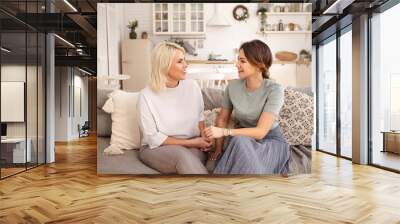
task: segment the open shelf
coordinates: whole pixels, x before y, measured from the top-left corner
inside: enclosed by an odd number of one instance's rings
[[[264,32],[258,31],[257,34],[265,35],[266,34],[310,34],[313,32],[309,31],[262,31]]]
[[[296,15],[303,16],[310,15],[311,17],[312,13],[310,12],[267,12],[266,15],[289,15],[287,16],[292,15]]]
[[[294,60],[296,61],[282,61],[275,59],[273,60],[273,64],[283,64],[281,65],[287,64],[291,64],[304,65],[308,65],[312,62],[311,61],[305,62],[307,61]]]

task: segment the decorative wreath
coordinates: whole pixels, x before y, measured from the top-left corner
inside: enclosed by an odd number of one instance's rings
[[[249,17],[249,15],[247,7],[246,7],[242,5],[240,5],[236,6],[233,10],[233,15],[234,19],[239,20],[237,21],[242,21],[248,19]]]

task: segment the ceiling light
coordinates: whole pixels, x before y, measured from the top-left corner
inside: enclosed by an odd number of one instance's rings
[[[64,1],[73,11],[78,12],[78,10],[69,2],[67,1],[69,0],[64,0]]]
[[[12,51],[4,47],[1,47],[1,51],[3,51],[7,53],[10,53]]]
[[[65,39],[60,36],[56,34],[53,35],[68,45],[74,48],[75,48],[75,45],[74,45]]]
[[[87,71],[82,69],[78,67],[78,71],[79,70],[84,73],[91,76],[92,74]]]
[[[324,11],[322,14],[342,14],[344,9],[354,2],[356,0],[337,0],[325,10]]]

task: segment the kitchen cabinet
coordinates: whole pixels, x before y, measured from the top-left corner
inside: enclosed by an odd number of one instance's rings
[[[156,35],[205,35],[204,7],[204,3],[153,3],[153,33]]]
[[[289,86],[296,87],[311,87],[312,82],[311,77],[311,66],[307,64],[300,64],[296,63],[286,64],[281,64],[275,63],[271,66],[270,71],[270,78],[274,80],[285,87]]]

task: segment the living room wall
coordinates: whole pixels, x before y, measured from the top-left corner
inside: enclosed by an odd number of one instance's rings
[[[56,76],[55,84],[56,88],[55,97],[55,120],[56,126],[55,141],[68,141],[74,139],[79,138],[78,128],[78,124],[83,125],[85,121],[88,121],[88,77],[82,75],[84,74],[75,68],[69,67],[56,67]]]

